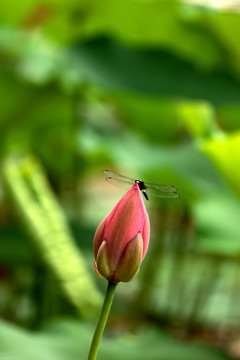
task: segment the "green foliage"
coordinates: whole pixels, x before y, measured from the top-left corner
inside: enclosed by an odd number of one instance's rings
[[[221,197],[216,194],[202,199],[196,204],[195,208],[196,230],[198,234],[198,240],[196,244],[197,249],[215,254],[224,255],[231,255],[239,257],[240,251],[240,233],[239,229],[236,225],[240,215],[240,205],[238,200],[233,196],[222,195]]]
[[[1,349],[0,359],[13,360],[37,360],[43,358],[47,360],[59,360],[68,358],[69,360],[86,359],[93,329],[94,328],[72,321],[58,321],[48,325],[40,332],[36,334],[32,334],[7,323],[3,322],[0,325]],[[119,359],[127,358],[136,359],[163,360],[167,359],[172,360],[176,359],[183,360],[198,360],[204,359],[215,360],[228,359],[228,357],[217,351],[206,346],[198,344],[194,344],[185,345],[160,332],[153,328],[149,328],[136,334],[127,333],[118,338],[112,337],[107,338],[102,341],[99,353],[98,360]]]
[[[64,215],[47,183],[41,166],[32,157],[26,156],[20,159],[12,158],[6,159],[3,168],[3,173],[7,188],[20,217],[35,243],[43,259],[59,281],[62,287],[69,299],[77,308],[82,315],[88,316],[100,305],[101,296],[95,288],[83,257],[74,243]]]
[[[180,106],[180,113],[182,117],[182,121],[190,133],[193,137],[200,138],[210,136],[216,131],[215,113],[213,108],[210,104],[202,102],[183,102]]]
[[[238,168],[240,161],[240,156],[239,152],[240,146],[240,135],[239,131],[229,135],[229,136],[222,134],[218,136],[203,143],[202,146],[203,151],[213,160],[216,165],[222,172],[224,177],[228,180],[239,195],[240,193],[240,177]]]

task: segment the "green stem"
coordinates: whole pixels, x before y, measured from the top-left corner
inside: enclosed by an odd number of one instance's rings
[[[88,360],[95,360],[97,356],[98,350],[103,332],[107,321],[110,310],[112,303],[116,286],[118,284],[114,284],[109,282],[108,285],[104,301],[101,312],[93,337],[90,349],[89,351]]]

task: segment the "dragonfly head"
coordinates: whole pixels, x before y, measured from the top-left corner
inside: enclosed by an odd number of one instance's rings
[[[137,183],[139,187],[140,191],[142,191],[143,194],[146,199],[149,200],[147,195],[145,191],[147,188],[144,183],[144,182],[138,179],[134,181],[136,182],[134,183]]]
[[[142,191],[146,189],[147,189],[147,188],[144,183],[144,182],[138,179],[134,181],[136,182],[134,183],[138,183],[139,189]]]

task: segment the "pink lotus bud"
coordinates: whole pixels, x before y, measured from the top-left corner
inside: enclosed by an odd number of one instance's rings
[[[98,227],[96,231],[93,244],[95,260],[94,264],[97,274],[105,278],[111,282],[116,283],[121,281],[126,282],[130,281],[135,277],[146,254],[148,248],[150,233],[150,227],[148,215],[137,182],[130,189],[117,204],[111,213],[104,218]]]

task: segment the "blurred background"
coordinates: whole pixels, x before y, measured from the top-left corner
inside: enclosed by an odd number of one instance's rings
[[[11,2],[0,1],[0,217],[0,360],[74,360],[86,358],[107,283],[94,274],[92,244],[95,230],[102,218],[112,210],[125,191],[106,182],[102,170],[107,169],[135,178],[177,186],[180,199],[150,199],[146,204],[151,223],[151,239],[149,251],[138,276],[131,283],[118,286],[111,314],[99,354],[99,359],[200,360],[240,359],[240,46],[240,1],[93,0],[24,0]]]

